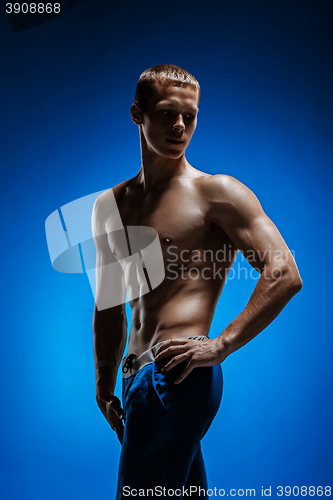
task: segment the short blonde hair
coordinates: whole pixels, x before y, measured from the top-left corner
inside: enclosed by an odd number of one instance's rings
[[[188,86],[194,90],[198,90],[198,103],[199,103],[201,96],[200,86],[198,82],[194,77],[194,76],[187,71],[175,65],[167,64],[160,65],[157,65],[144,71],[140,76],[136,89],[135,102],[137,104],[144,110],[146,107],[148,99],[154,94],[153,84],[158,81],[165,85],[180,86]]]

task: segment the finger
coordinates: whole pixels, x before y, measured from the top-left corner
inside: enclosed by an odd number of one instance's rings
[[[123,440],[124,429],[122,428],[121,432],[118,434],[117,432],[117,436],[120,443],[122,446]]]
[[[170,339],[166,341],[162,341],[164,342],[158,347],[157,351],[158,353],[162,352],[167,348],[173,345],[185,345],[183,344],[187,343],[188,339],[181,339],[183,338],[178,339],[174,338],[176,339]]]
[[[188,351],[177,356],[174,356],[161,370],[163,373],[170,370],[178,364],[180,363],[188,360],[189,355]]]
[[[121,419],[119,418],[118,417],[114,411],[110,409],[110,406],[108,406],[106,410],[106,418],[109,423],[114,431],[117,431],[123,424]]]
[[[120,400],[118,398],[116,399],[112,399],[109,404],[109,408],[116,414],[119,419],[123,419],[124,417],[124,412],[121,406]]]
[[[122,444],[124,429],[124,428],[123,424],[121,420],[118,419],[113,422],[113,427],[111,426],[115,431],[117,435],[117,437],[120,443]]]
[[[169,356],[170,356],[186,352],[186,350],[189,348],[184,345],[179,345],[177,346],[171,346],[163,350],[163,352],[157,353],[159,354],[155,357],[155,361],[159,361]]]
[[[120,407],[119,409],[113,410],[117,417],[121,420],[125,419],[124,418],[124,412],[122,408]]]
[[[118,420],[115,426],[116,428],[116,432],[118,439],[122,445],[122,443],[124,430],[124,428],[123,424],[121,420]]]
[[[177,378],[175,379],[174,383],[177,384],[181,383],[189,374],[193,369],[194,367],[192,363],[190,362]]]

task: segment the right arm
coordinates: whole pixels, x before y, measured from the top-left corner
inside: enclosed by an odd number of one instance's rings
[[[120,265],[116,260],[110,249],[104,223],[105,219],[104,194],[95,201],[92,217],[92,228],[96,249],[96,286],[95,303],[93,319],[93,340],[95,367],[96,391],[96,400],[99,407],[112,428],[117,433],[118,439],[122,444],[123,430],[122,420],[124,415],[119,399],[114,395],[117,375],[126,344],[127,336],[127,319],[125,310],[126,290],[123,273]]]

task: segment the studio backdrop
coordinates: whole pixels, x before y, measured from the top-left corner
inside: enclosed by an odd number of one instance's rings
[[[254,489],[256,496],[326,497],[332,494],[332,327],[331,323],[332,173],[332,91],[333,87],[332,42],[333,6],[331,0],[290,0],[122,1],[82,0],[74,2],[49,2],[35,12],[31,2],[4,3],[0,10],[1,92],[2,270],[1,427],[1,499],[6,500],[93,500],[114,499],[120,444],[95,402],[92,320],[94,297],[85,266],[80,233],[75,242],[75,254],[67,270],[51,266],[56,258],[67,250],[70,213],[61,207],[106,190],[137,174],[141,163],[138,131],[129,114],[139,76],[146,68],[167,62],[185,68],[200,81],[202,95],[196,132],[185,155],[192,166],[210,174],[228,174],[240,180],[256,194],[268,216],[273,220],[293,252],[303,281],[303,288],[268,328],[223,363],[224,393],[220,410],[202,444],[210,488],[224,489],[226,496],[246,496],[246,489]],[[209,333],[215,338],[243,310],[259,277],[239,254],[223,292]],[[52,249],[48,245],[45,223],[52,213],[54,217]],[[115,392],[120,396],[120,378]],[[130,327],[130,306],[126,305]]]

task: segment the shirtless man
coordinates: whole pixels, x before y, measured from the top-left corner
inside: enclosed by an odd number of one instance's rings
[[[127,357],[123,359],[123,408],[114,393],[117,374],[123,356],[127,338],[127,322],[124,303],[101,310],[95,306],[93,324],[96,373],[96,398],[98,405],[122,444],[118,481],[117,499],[139,495],[139,489],[155,488],[154,495],[158,496],[159,488],[172,488],[175,496],[187,495],[183,489],[192,487],[191,495],[208,485],[199,442],[207,430],[218,409],[222,393],[222,374],[220,364],[232,353],[247,343],[268,326],[303,285],[292,255],[276,227],[263,211],[258,199],[245,185],[229,175],[211,175],[193,168],[185,158],[185,153],[196,127],[200,90],[199,84],[191,74],[173,65],[160,65],[143,72],[138,83],[135,102],[131,108],[132,121],[139,126],[142,158],[142,165],[137,175],[101,195],[96,201],[93,213],[93,230],[97,251],[96,280],[96,294],[105,289],[104,265],[117,255],[117,246],[113,237],[112,215],[107,208],[113,195],[124,226],[147,226],[157,231],[162,249],[165,266],[165,277],[160,285],[130,302],[132,318]],[[215,339],[208,339],[211,322],[228,273],[239,249],[261,275],[246,307]],[[119,289],[125,301],[126,277],[111,285]]]

